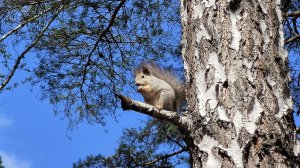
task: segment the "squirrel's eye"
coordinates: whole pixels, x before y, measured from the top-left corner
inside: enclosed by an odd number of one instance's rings
[[[143,78],[144,78],[144,75],[140,76]]]

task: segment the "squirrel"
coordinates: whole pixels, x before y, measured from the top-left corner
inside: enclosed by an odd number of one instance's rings
[[[159,66],[153,62],[146,62],[141,64],[134,70],[135,78],[135,83],[138,88],[138,92],[141,93],[144,98],[145,102],[156,107],[157,109],[162,110],[162,109],[171,111],[175,111],[179,112],[185,101],[185,86],[182,81],[179,80],[170,70],[164,69]]]

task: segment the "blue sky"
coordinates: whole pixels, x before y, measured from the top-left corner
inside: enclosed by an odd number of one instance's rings
[[[72,167],[72,163],[79,159],[91,154],[100,154],[109,155],[113,154],[114,150],[117,146],[118,139],[121,134],[123,129],[127,127],[134,127],[140,125],[140,119],[145,118],[143,115],[130,111],[118,111],[119,116],[117,122],[113,119],[109,119],[107,126],[104,128],[98,125],[79,124],[77,129],[68,132],[67,120],[62,120],[62,118],[53,114],[52,107],[46,100],[42,101],[39,98],[39,89],[35,89],[28,85],[21,85],[12,91],[0,93],[0,154],[6,168],[61,168]]]

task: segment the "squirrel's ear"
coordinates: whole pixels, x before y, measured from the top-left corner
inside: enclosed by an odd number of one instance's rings
[[[151,75],[149,69],[147,67],[143,66],[143,74],[150,76]]]

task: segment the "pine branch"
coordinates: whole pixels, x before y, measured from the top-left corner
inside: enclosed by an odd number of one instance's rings
[[[47,24],[42,30],[41,32],[29,46],[21,53],[15,61],[13,68],[11,69],[9,74],[4,81],[0,86],[0,92],[4,89],[14,75],[15,71],[17,70],[21,62],[21,61],[25,56],[40,40],[41,39],[45,32],[51,24],[61,11],[64,7],[63,5],[59,10],[59,12],[54,15],[53,16]]]
[[[98,45],[103,39],[104,36],[106,35],[113,25],[118,12],[125,3],[126,0],[122,0],[116,8],[113,14],[112,15],[108,25],[100,34],[98,39],[94,45],[93,49],[91,51],[88,55],[88,59],[90,59],[91,56],[96,49]]]
[[[124,4],[126,0],[122,0],[116,8],[113,13],[109,22],[109,25],[100,33],[99,38],[93,46],[92,50],[91,51],[88,55],[87,57],[87,61],[84,66],[83,72],[83,76],[80,88],[81,98],[83,101],[82,103],[87,107],[88,107],[88,103],[84,92],[83,85],[84,85],[86,80],[87,70],[89,66],[92,62],[92,55],[96,49],[98,45],[103,39],[103,38],[109,31],[113,25],[118,12]]]
[[[26,25],[31,22],[35,20],[44,14],[48,12],[52,9],[53,9],[53,6],[50,7],[36,15],[24,21],[18,25],[14,28],[9,31],[0,38],[0,42],[1,42],[9,36],[14,33],[18,31],[18,30]]]
[[[96,49],[98,45],[102,39],[110,29],[112,27],[117,14],[122,6],[123,6],[126,0],[122,0],[118,6],[116,8],[110,19],[109,24],[105,30],[103,30],[99,36],[99,38],[94,45],[92,50],[91,51],[88,55],[87,63],[85,64],[82,83],[81,88],[82,90],[82,85],[83,85],[86,79],[87,68],[91,63],[91,57],[93,53]]]

